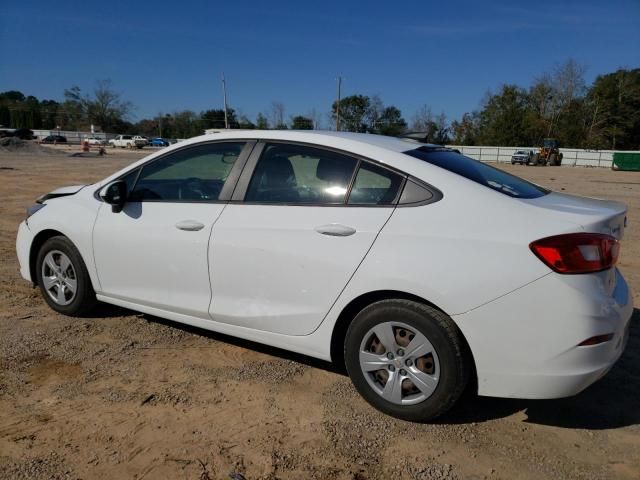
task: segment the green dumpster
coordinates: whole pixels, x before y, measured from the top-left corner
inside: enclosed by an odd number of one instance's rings
[[[631,171],[640,171],[640,153],[627,153],[615,152],[613,156],[612,170]]]

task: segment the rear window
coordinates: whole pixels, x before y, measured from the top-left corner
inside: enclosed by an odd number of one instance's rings
[[[432,164],[511,197],[527,199],[536,198],[546,195],[550,191],[541,187],[489,165],[444,148],[420,147],[414,150],[404,151],[405,154],[414,157]]]

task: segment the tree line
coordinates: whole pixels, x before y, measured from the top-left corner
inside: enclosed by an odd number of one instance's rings
[[[536,78],[528,88],[512,84],[501,85],[496,92],[487,91],[478,109],[464,114],[460,119],[449,122],[444,113],[436,113],[427,105],[419,106],[410,121],[405,120],[400,109],[393,105],[385,105],[380,96],[351,95],[334,102],[328,115],[315,110],[287,117],[284,103],[275,100],[266,111],[259,113],[253,120],[232,108],[227,108],[227,121],[230,128],[255,129],[336,129],[396,136],[408,131],[423,131],[427,141],[438,144],[524,146],[538,145],[547,137],[557,138],[564,147],[631,150],[640,149],[640,69],[622,69],[598,76],[590,86],[584,81],[585,67],[571,59]],[[64,101],[44,100],[15,91],[0,92],[0,125],[16,128],[77,130],[88,130],[92,124],[102,131],[174,138],[187,138],[202,134],[203,130],[211,128],[225,128],[225,113],[223,109],[212,109],[196,112],[189,110],[158,114],[132,123],[133,105],[114,90],[110,80],[101,80],[89,94],[75,86],[64,90]]]

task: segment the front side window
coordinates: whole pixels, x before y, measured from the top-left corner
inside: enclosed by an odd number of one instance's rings
[[[244,142],[206,144],[183,149],[145,165],[142,169],[134,188],[129,197],[130,201],[214,201],[218,199],[227,178],[233,166],[244,146]]]
[[[309,204],[342,204],[358,161],[346,155],[311,147],[282,144],[267,144],[256,166],[245,197],[246,202]]]
[[[382,167],[375,165],[363,162],[360,167],[357,174],[349,197],[348,204],[363,205],[391,205],[395,203],[398,193],[403,181],[403,177]]]
[[[120,179],[125,181],[127,188],[127,192],[131,192],[133,188],[138,175],[139,169],[140,168],[136,168],[136,169],[130,172]]]

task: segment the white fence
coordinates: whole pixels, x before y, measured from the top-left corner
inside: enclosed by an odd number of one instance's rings
[[[94,137],[107,140],[117,137],[115,134],[99,132],[94,133],[81,131],[70,131],[53,129],[51,130],[32,129],[32,130],[39,141],[50,135],[59,135],[63,136],[67,139],[67,143],[81,144],[81,141],[89,137]]]
[[[581,166],[611,168],[613,159],[614,150],[597,150],[569,149],[561,148],[560,151],[563,155],[562,166]],[[518,150],[533,151],[534,153],[539,150],[534,147],[508,147],[486,146],[463,146],[449,145],[448,147],[457,149],[462,153],[472,158],[485,162],[489,162],[510,163],[512,155]]]

